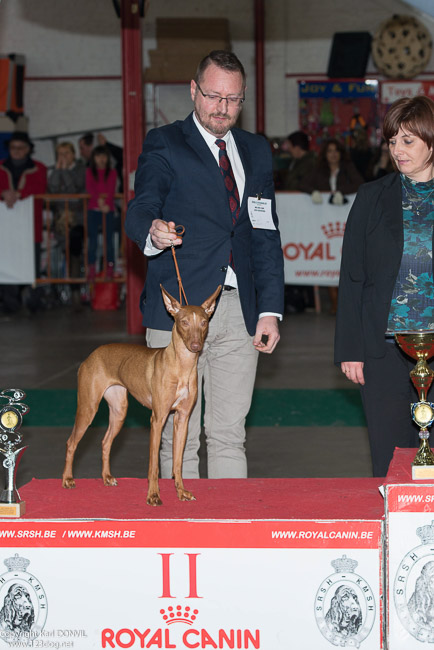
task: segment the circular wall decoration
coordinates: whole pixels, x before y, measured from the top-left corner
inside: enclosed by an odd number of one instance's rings
[[[395,15],[382,24],[374,36],[372,43],[372,57],[379,71],[387,77],[408,79],[417,75],[425,69],[430,60],[432,49],[432,41],[431,34],[423,24],[413,16]]]

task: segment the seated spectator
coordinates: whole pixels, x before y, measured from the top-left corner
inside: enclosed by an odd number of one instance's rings
[[[70,260],[69,277],[76,278],[81,276],[82,257],[84,236],[83,217],[83,205],[82,200],[69,200],[68,207],[68,216],[65,210],[65,201],[52,202],[55,232],[61,243],[65,244],[66,219],[68,219],[68,233]],[[87,169],[81,160],[76,160],[74,144],[67,142],[60,142],[56,147],[56,163],[55,168],[49,176],[48,185],[49,192],[55,194],[80,194],[85,193],[86,189],[85,177]],[[76,283],[71,284],[72,303],[77,308],[81,307],[80,298],[80,286]]]
[[[389,153],[389,149],[388,145],[383,138],[380,145],[375,152],[372,158],[371,163],[371,174],[370,178],[373,180],[376,180],[388,174],[396,171],[394,167]]]
[[[350,161],[345,148],[341,142],[334,137],[325,141],[322,146],[318,156],[318,160],[312,172],[300,182],[300,190],[311,194],[321,192],[331,192],[331,203],[342,203],[346,194],[351,194],[357,192],[359,186],[365,181],[357,170],[354,164]]]
[[[0,163],[0,197],[11,209],[18,200],[26,198],[32,195],[45,193],[47,186],[47,169],[42,163],[32,159],[31,155],[35,147],[26,132],[14,132],[8,143],[8,157]],[[40,263],[43,226],[43,199],[36,199],[34,204],[35,269],[36,277],[40,276]],[[1,285],[1,289],[4,311],[9,312],[18,311],[21,307],[21,294],[20,287],[16,285]],[[28,307],[32,311],[39,309],[38,291],[31,291],[29,295]]]
[[[358,171],[365,181],[370,181],[370,164],[372,157],[372,150],[370,146],[367,129],[360,127],[352,131],[352,145],[350,151],[350,158]]]
[[[330,202],[336,205],[343,204],[346,200],[345,195],[355,193],[364,180],[350,160],[344,147],[337,139],[332,138],[325,141],[322,146],[318,157],[318,161],[313,171],[301,184],[301,190],[312,194],[312,200],[316,203],[322,203],[322,192],[330,192]],[[331,285],[328,289],[330,301],[330,314],[336,314],[338,293],[338,288]]]
[[[311,173],[315,165],[316,159],[314,152],[309,151],[309,138],[307,134],[302,131],[295,131],[288,135],[281,145],[281,150],[288,153],[291,157],[286,169],[276,172],[277,176],[277,182],[276,186],[279,190],[286,191],[299,191],[301,180]],[[285,313],[301,313],[306,309],[304,308],[313,306],[314,301],[313,294],[313,287],[300,285],[291,285],[285,284]]]
[[[314,152],[309,151],[309,139],[306,133],[299,131],[295,131],[289,135],[282,145],[282,150],[289,152],[291,159],[289,166],[286,170],[280,172],[281,184],[279,188],[286,191],[300,191],[300,183],[313,171],[315,164],[315,156]]]

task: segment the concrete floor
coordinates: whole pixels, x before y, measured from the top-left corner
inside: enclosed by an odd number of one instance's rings
[[[12,316],[0,316],[0,335],[1,341],[0,388],[45,389],[75,389],[77,369],[81,361],[98,345],[110,342],[142,342],[142,338],[127,336],[125,309],[117,311],[94,312],[87,308],[78,313],[67,306],[59,306],[31,315],[24,313]],[[371,467],[366,428],[360,427],[308,427],[301,422],[300,426],[282,427],[249,427],[247,434],[247,452],[250,477],[371,477]],[[353,389],[332,362],[333,352],[334,318],[328,314],[326,305],[323,313],[307,312],[286,316],[281,326],[281,341],[273,355],[260,355],[256,387],[278,389]],[[24,419],[22,430],[27,448],[18,470],[17,485],[22,485],[33,478],[54,478],[62,476],[65,445],[71,428],[50,426],[47,412],[47,426],[27,427]],[[147,472],[148,433],[137,428],[126,428],[114,443],[112,455],[112,471],[115,476],[145,477]],[[76,456],[75,477],[98,477],[100,473],[100,443],[104,430],[98,426],[90,429],[80,445]],[[206,455],[204,447],[201,451],[201,476],[206,477]]]

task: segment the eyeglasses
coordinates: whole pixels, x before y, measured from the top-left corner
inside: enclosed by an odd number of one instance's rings
[[[227,105],[234,106],[239,106],[245,101],[245,97],[238,97],[232,96],[222,97],[216,94],[207,94],[203,92],[198,82],[196,84],[204,98],[205,98],[211,103],[216,103],[220,104],[223,100],[227,102]]]

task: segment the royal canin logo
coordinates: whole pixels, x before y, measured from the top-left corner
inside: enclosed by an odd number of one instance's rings
[[[165,626],[154,629],[148,627],[144,629],[132,628],[122,628],[118,629],[106,628],[101,631],[101,649],[131,648],[150,649],[188,649],[208,649],[213,648],[239,650],[260,650],[260,630],[240,629],[225,629],[209,630],[197,627],[197,620],[199,613],[199,608],[187,605],[172,605],[158,609]],[[188,598],[202,601],[202,596],[198,593],[197,574],[197,565],[198,553],[184,553],[187,558]],[[160,597],[164,599],[173,598],[171,575],[171,560],[174,553],[158,553],[162,560],[162,592]],[[187,629],[182,628],[187,625]]]
[[[247,629],[231,629],[227,630],[219,629],[214,634],[204,629],[186,629],[179,639],[167,627],[154,630],[148,629],[143,630],[124,628],[117,630],[107,628],[102,631],[102,648],[152,648],[171,649],[178,648],[197,649],[201,648],[260,649],[260,634],[259,630],[252,631]],[[193,609],[188,606],[184,607],[178,606],[174,607],[170,606],[166,609],[161,609],[160,613],[167,626],[179,623],[192,626],[199,613],[199,609]],[[177,646],[177,639],[182,645]]]
[[[300,259],[305,261],[317,259],[320,260],[336,260],[337,249],[331,245],[330,241],[317,241],[315,242],[289,242],[283,248],[284,257],[291,261]],[[345,230],[345,222],[336,221],[335,223],[330,222],[326,225],[322,225],[321,228],[323,235],[328,240],[336,238],[343,238]]]
[[[337,221],[334,223],[330,222],[326,225],[322,225],[321,228],[326,237],[329,239],[336,237],[343,237],[344,235],[346,223]]]
[[[260,630],[253,631],[246,629],[220,629],[214,632],[210,632],[205,629],[190,628],[184,631],[179,639],[179,646],[171,629],[166,627],[153,630],[149,628],[141,630],[126,628],[115,630],[108,628],[101,631],[101,647],[113,649],[121,648],[162,649],[207,649],[211,648],[228,649],[260,649]]]
[[[166,611],[164,608],[159,611],[167,625],[170,625],[174,623],[185,623],[189,625],[192,625],[196,618],[199,612],[198,608],[192,610],[188,605],[184,608],[179,605],[175,607],[169,606]]]

